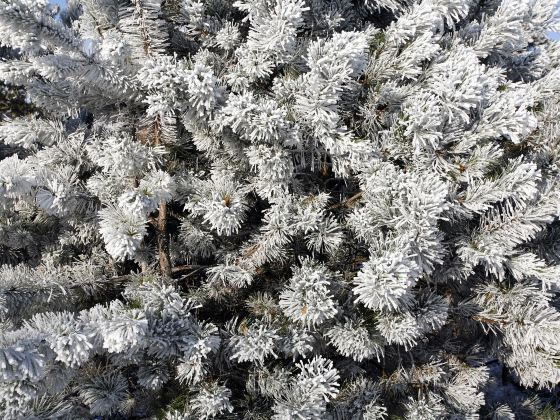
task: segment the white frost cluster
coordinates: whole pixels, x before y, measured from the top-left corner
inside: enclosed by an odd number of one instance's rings
[[[100,231],[106,245],[107,252],[116,259],[120,259],[128,257],[132,257],[140,245],[147,231],[145,216],[137,212],[128,212],[123,208],[115,206],[109,206],[99,211],[100,221]]]
[[[309,327],[319,325],[329,319],[333,318],[337,314],[337,309],[331,293],[329,287],[333,279],[333,274],[329,273],[326,267],[319,265],[315,265],[309,261],[304,261],[301,267],[296,267],[287,287],[279,296],[280,301],[280,305],[285,315],[295,322],[300,322],[304,325]]]
[[[277,333],[276,329],[270,327],[262,323],[256,323],[248,326],[244,325],[240,325],[238,333],[231,337],[230,341],[230,345],[232,352],[231,358],[237,360],[239,363],[249,361],[255,363],[263,364],[265,359],[270,356],[277,357],[275,352],[276,346],[276,342],[280,337]]]

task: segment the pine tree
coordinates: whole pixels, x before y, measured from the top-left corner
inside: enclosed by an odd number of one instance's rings
[[[0,127],[0,415],[7,419],[157,418],[174,419],[415,419],[534,418],[555,412],[560,371],[560,47],[545,36],[560,22],[555,0],[70,0],[60,14],[44,0],[0,0],[0,43],[11,52],[0,60],[0,82],[23,93],[32,112],[4,114]]]

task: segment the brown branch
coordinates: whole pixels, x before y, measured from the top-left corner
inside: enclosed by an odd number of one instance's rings
[[[198,271],[208,267],[209,266],[203,265],[179,265],[171,268],[170,272],[170,276],[175,277],[179,277],[184,274],[190,274]],[[127,274],[123,275],[103,278],[96,281],[99,283],[115,285],[123,285],[129,281],[133,278],[134,274]],[[70,289],[75,288],[81,287],[84,285],[77,282],[77,284],[69,286]],[[146,275],[146,272],[141,273]]]
[[[159,265],[162,276],[171,277],[172,271],[169,253],[169,242],[170,244],[169,234],[167,228],[167,203],[160,203],[159,210],[157,228],[158,233],[157,235],[157,239],[159,258]]]
[[[190,272],[202,269],[207,267],[209,266],[203,265],[179,265],[181,266],[176,266],[172,268],[172,274],[175,275],[180,275],[187,272]]]
[[[347,199],[341,202],[332,205],[327,208],[330,210],[342,207],[350,207],[354,205],[358,200],[362,198],[363,194],[362,190]]]
[[[168,212],[167,203],[159,203],[159,213],[156,221],[157,241],[159,260],[159,268],[162,275],[166,277],[171,277],[172,271],[170,258],[169,254],[170,240],[167,224]],[[157,114],[154,124],[154,143],[156,146],[162,144],[160,131],[161,129],[161,123],[160,116]]]

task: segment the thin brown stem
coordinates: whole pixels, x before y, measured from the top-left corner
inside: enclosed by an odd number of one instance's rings
[[[206,265],[192,265],[188,264],[190,265],[181,265],[173,267],[172,270],[173,275],[180,275],[186,273],[192,272],[193,270],[195,271],[209,267]]]
[[[167,227],[168,212],[167,203],[163,202],[159,204],[159,210],[158,217],[156,222],[158,254],[159,254],[159,266],[161,274],[166,277],[171,277],[172,273],[171,263],[169,254],[170,240],[169,233]],[[161,125],[160,116],[157,114],[154,124],[154,144],[159,145],[162,143],[160,129],[161,131]]]
[[[172,271],[169,253],[169,234],[167,228],[167,203],[160,203],[157,224],[157,231],[158,229],[157,239],[159,258],[159,267],[162,275],[166,277],[171,277]]]
[[[363,194],[362,190],[349,198],[341,202],[332,205],[327,208],[330,210],[343,207],[352,207],[357,201],[361,199],[363,195]]]

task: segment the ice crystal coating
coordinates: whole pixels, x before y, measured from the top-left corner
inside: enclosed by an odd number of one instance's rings
[[[557,0],[69,0],[58,6],[47,0],[0,0],[0,419],[67,419],[108,418],[332,420],[558,418],[557,389],[560,377],[560,47],[548,35],[560,30]]]

